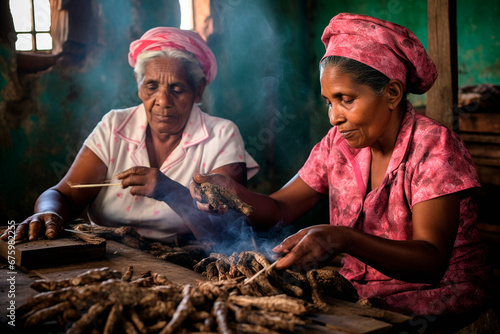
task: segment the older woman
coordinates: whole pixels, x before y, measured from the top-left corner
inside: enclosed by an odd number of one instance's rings
[[[355,285],[361,298],[377,297],[390,309],[410,314],[432,315],[463,312],[485,307],[488,268],[485,264],[485,252],[476,229],[476,214],[471,191],[480,186],[472,160],[463,143],[456,134],[440,124],[416,112],[406,98],[407,93],[423,94],[432,86],[437,76],[435,66],[416,37],[404,27],[368,16],[349,14],[338,14],[325,29],[322,39],[327,50],[320,64],[320,79],[322,95],[327,104],[331,130],[313,149],[308,160],[296,176],[280,190],[268,196],[254,193],[221,175],[196,175],[195,182],[209,181],[226,187],[255,208],[249,220],[252,225],[267,227],[280,222],[293,222],[328,195],[330,206],[330,224],[305,228],[275,247],[274,251],[283,256],[275,267],[281,269],[294,265],[305,268],[324,265],[340,253],[346,253],[341,273]],[[191,191],[194,198],[202,202],[196,188],[192,186]],[[201,210],[210,210],[204,203],[197,203]],[[226,208],[216,208],[222,214]]]
[[[230,121],[210,116],[202,112],[196,104],[200,102],[205,86],[215,78],[217,67],[215,57],[204,41],[195,32],[166,27],[158,27],[147,32],[130,46],[129,63],[134,68],[141,105],[123,110],[113,110],[106,114],[87,139],[67,174],[57,185],[44,192],[37,200],[34,215],[22,222],[16,231],[15,240],[27,235],[32,240],[44,235],[51,239],[62,230],[63,224],[75,218],[88,206],[89,219],[96,224],[112,226],[134,226],[143,236],[163,240],[167,240],[180,233],[197,232],[189,220],[191,216],[180,203],[176,208],[176,201],[190,195],[186,187],[195,173],[221,173],[242,185],[257,172],[258,166],[245,150],[242,138],[236,125]],[[89,184],[100,183],[113,179],[121,181],[122,187],[84,188],[71,188],[69,184]]]

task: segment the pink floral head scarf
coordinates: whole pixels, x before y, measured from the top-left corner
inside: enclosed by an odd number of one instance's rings
[[[172,27],[157,27],[148,31],[139,39],[130,44],[130,51],[128,55],[129,64],[133,67],[135,67],[137,56],[144,51],[155,51],[170,50],[174,49],[189,52],[195,55],[201,66],[206,77],[207,84],[213,81],[217,73],[217,63],[214,55],[203,39],[195,32],[187,30],[183,30]]]
[[[341,13],[332,18],[329,24],[325,29],[321,38],[326,48],[326,52],[322,59],[328,56],[340,56],[350,58],[365,64],[379,71],[391,79],[396,79],[402,82],[407,92],[418,94],[423,94],[431,88],[437,77],[437,71],[435,65],[426,52],[422,44],[413,33],[404,27],[387,21],[364,15]]]

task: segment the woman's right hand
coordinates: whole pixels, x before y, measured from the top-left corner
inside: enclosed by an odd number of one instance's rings
[[[43,236],[47,237],[49,239],[53,239],[63,230],[64,222],[62,218],[59,214],[52,212],[41,212],[33,215],[24,220],[22,223],[17,226],[14,236],[14,240],[19,240],[28,237],[29,241],[36,240]],[[10,227],[0,238],[5,241],[8,239]]]
[[[320,268],[329,263],[332,259],[343,251],[348,243],[350,232],[349,228],[324,224],[307,227],[287,238],[280,244],[273,248],[274,252],[282,256],[276,266],[279,270],[287,268],[293,265],[303,270],[307,270]]]

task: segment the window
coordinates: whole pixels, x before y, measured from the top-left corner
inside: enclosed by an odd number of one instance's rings
[[[192,30],[194,29],[193,14],[193,0],[179,0],[181,14],[181,18],[180,29],[188,30]]]
[[[50,32],[51,21],[50,6],[49,0],[10,0],[10,7],[17,37],[15,47],[17,51],[50,51],[53,47],[52,38]]]

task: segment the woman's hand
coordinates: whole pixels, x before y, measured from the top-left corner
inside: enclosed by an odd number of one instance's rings
[[[277,262],[276,269],[284,269],[293,265],[301,269],[306,270],[322,267],[327,264],[335,257],[342,252],[346,244],[348,229],[341,227],[326,225],[318,225],[303,229],[291,236],[287,238],[279,245],[274,248],[273,251],[284,256]]]
[[[59,214],[52,212],[40,212],[42,213],[37,213],[24,220],[16,229],[14,236],[14,240],[19,240],[28,237],[29,241],[36,240],[43,236],[47,237],[49,239],[53,239],[63,230],[64,222],[62,218]],[[8,237],[9,231],[8,229],[0,238],[5,241]]]
[[[163,174],[159,169],[139,166],[136,166],[117,174],[117,179],[122,181],[122,186],[124,189],[130,187],[130,194],[135,195],[144,196],[158,200],[162,200],[162,196],[169,192],[167,188],[168,177]]]
[[[221,215],[226,213],[228,210],[228,205],[223,205],[217,208],[214,208],[207,203],[203,203],[200,191],[199,185],[205,182],[218,185],[225,188],[232,193],[236,193],[234,184],[234,180],[227,176],[222,174],[198,174],[193,177],[193,180],[189,183],[189,188],[192,198],[196,200],[196,204],[198,209],[203,212],[213,214],[217,214]]]

